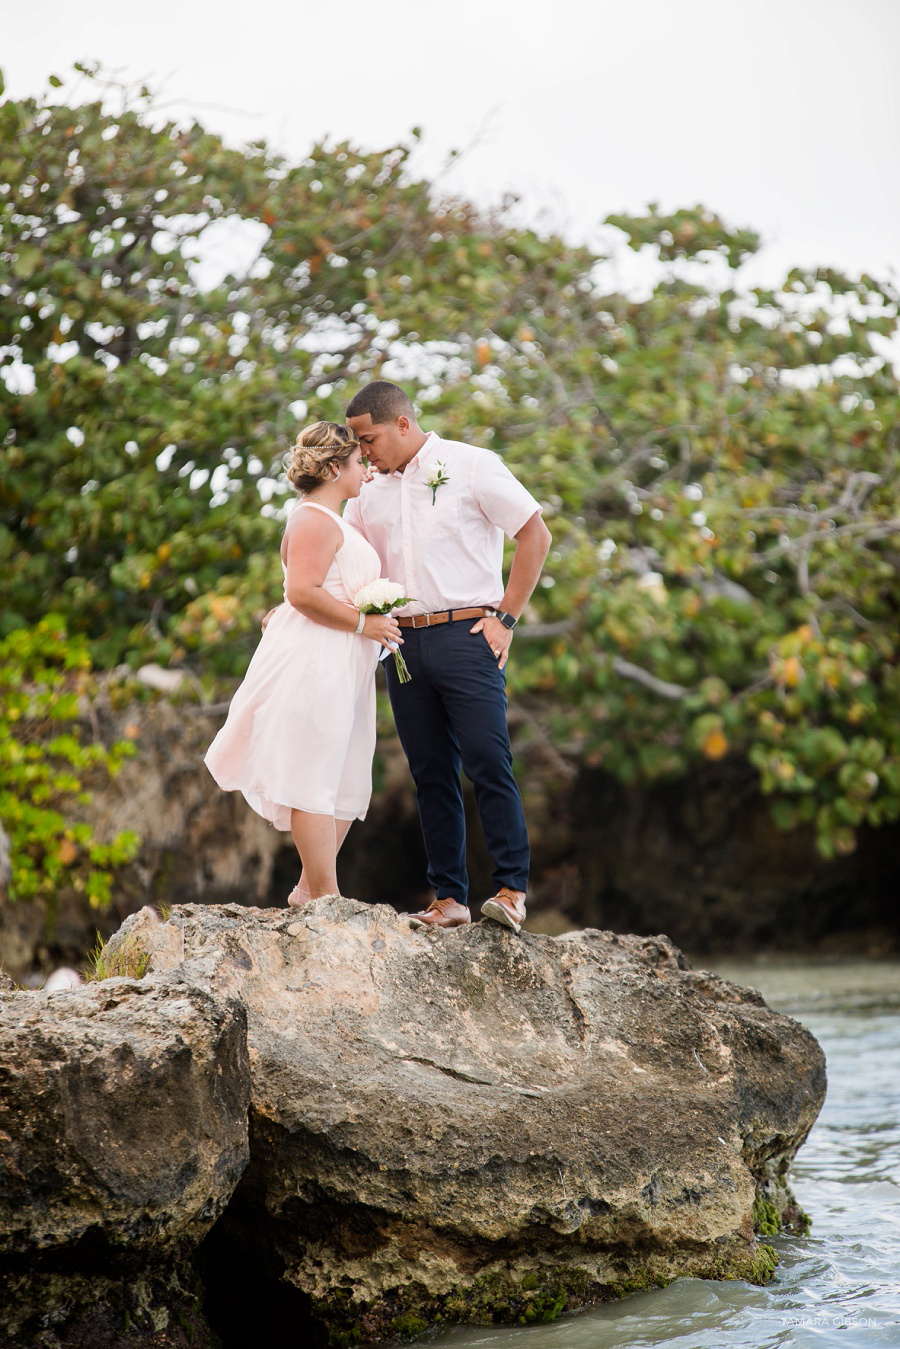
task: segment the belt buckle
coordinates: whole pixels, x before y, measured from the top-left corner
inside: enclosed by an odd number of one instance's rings
[[[431,624],[431,614],[429,613],[424,614],[425,620],[425,626],[430,628]]]

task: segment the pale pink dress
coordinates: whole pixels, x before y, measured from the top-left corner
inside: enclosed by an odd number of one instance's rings
[[[243,681],[233,697],[226,720],[203,760],[221,789],[241,791],[253,809],[280,830],[289,831],[291,808],[346,820],[365,817],[372,791],[372,766],[375,744],[375,668],[381,647],[373,640],[324,626],[304,616],[285,600],[271,617]],[[339,600],[350,605],[359,589],[382,575],[379,556],[358,531],[320,503],[302,502],[295,509],[322,509],[338,521],[344,537],[322,585]]]

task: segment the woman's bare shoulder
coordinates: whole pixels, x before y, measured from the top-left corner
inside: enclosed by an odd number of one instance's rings
[[[282,539],[281,550],[282,559],[286,562],[289,547],[293,543],[314,549],[319,548],[334,553],[343,545],[343,532],[338,518],[330,511],[299,505],[293,509],[287,522]]]

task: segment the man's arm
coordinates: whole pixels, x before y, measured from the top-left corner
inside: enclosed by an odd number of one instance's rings
[[[516,546],[507,584],[499,608],[517,618],[521,615],[536,586],[552,540],[550,532],[543,521],[540,512],[536,511],[514,537]],[[473,625],[472,632],[483,632],[496,658],[500,669],[505,667],[514,630],[505,627],[498,618],[486,617]]]
[[[516,546],[505,591],[499,607],[517,618],[521,615],[537,584],[552,541],[552,537],[539,512],[535,512],[515,536]]]

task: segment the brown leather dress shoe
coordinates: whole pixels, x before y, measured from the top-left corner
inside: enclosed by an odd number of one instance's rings
[[[425,911],[409,915],[409,923],[414,929],[434,927],[449,929],[461,927],[471,923],[471,915],[468,907],[459,903],[449,896],[432,902]]]
[[[495,896],[485,901],[481,908],[481,915],[500,923],[518,934],[526,917],[525,892],[518,892],[503,885]]]

